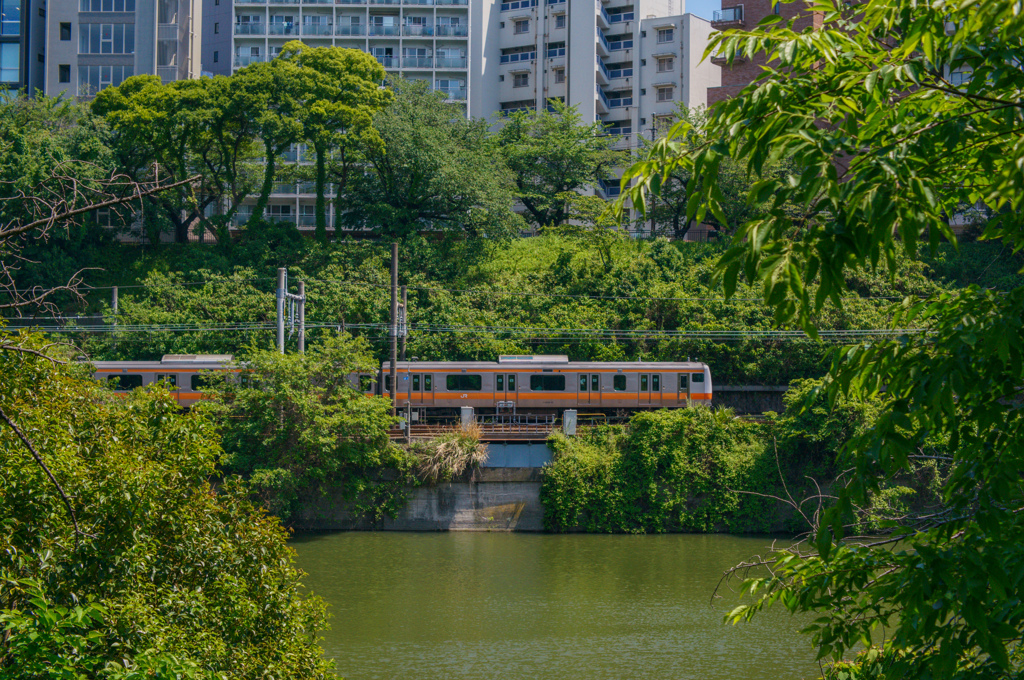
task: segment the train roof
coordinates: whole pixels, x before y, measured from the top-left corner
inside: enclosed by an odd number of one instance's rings
[[[165,355],[158,361],[90,361],[97,369],[133,369],[156,368],[192,368],[199,369],[218,368],[233,364],[233,355],[221,354],[196,354],[192,355],[175,354],[171,355]]]
[[[415,361],[397,362],[396,366],[397,370],[474,370],[497,369],[520,370],[539,370],[543,369],[564,370],[634,369],[695,370],[707,367],[706,363],[689,361],[683,362],[647,362],[643,361],[627,362],[574,362],[566,360],[562,361],[471,362],[467,361],[446,362],[440,361]],[[383,362],[382,367],[386,372],[390,367],[390,362]]]

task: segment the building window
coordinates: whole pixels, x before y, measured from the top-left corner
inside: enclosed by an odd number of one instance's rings
[[[219,51],[214,51],[213,54],[213,62],[218,64],[219,60]]]
[[[529,73],[517,73],[513,75],[513,87],[525,87],[529,86]]]
[[[123,80],[134,75],[134,70],[132,66],[78,66],[78,95],[83,96],[90,96],[109,86],[119,86]]]
[[[657,63],[657,72],[668,72],[673,70],[674,66],[674,58],[670,57],[664,58],[658,58]]]
[[[80,11],[85,12],[135,12],[135,0],[81,0],[80,5]]]
[[[219,22],[214,22],[214,35],[219,34]]]
[[[560,29],[565,28],[566,24],[566,15],[564,13],[555,15],[555,28]]]
[[[520,34],[527,33],[529,30],[529,22],[528,18],[523,20],[516,20],[514,23],[514,34]]]
[[[670,87],[661,87],[657,88],[657,102],[673,101],[674,87],[668,86]]]
[[[58,83],[70,83],[70,64],[60,64],[58,67]]]
[[[565,68],[558,68],[554,70],[554,81],[556,84],[565,82]]]
[[[674,28],[666,28],[662,29],[658,29],[657,34],[657,43],[668,43],[674,41]]]
[[[21,32],[21,0],[0,0],[0,34],[18,36]]]
[[[80,24],[80,54],[133,54],[135,45],[134,34],[135,28],[133,24]]]
[[[20,60],[20,43],[0,43],[0,82],[16,83],[19,82]]]
[[[72,37],[71,33],[72,31],[70,22],[61,22],[59,26],[60,36],[60,41],[71,41]]]

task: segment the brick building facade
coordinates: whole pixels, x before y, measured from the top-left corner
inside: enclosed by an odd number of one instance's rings
[[[794,28],[799,31],[810,26],[817,28],[821,26],[823,14],[809,12],[800,2],[772,5],[771,0],[746,0],[742,3],[738,3],[733,0],[722,0],[722,9],[715,11],[711,24],[713,29],[721,31],[737,28],[751,30],[764,18],[776,13],[787,19],[796,18]],[[727,66],[724,58],[712,56],[711,62],[721,66],[721,86],[708,89],[707,99],[709,107],[719,101],[733,97],[760,74],[765,61],[763,55],[750,60],[737,54],[732,66]]]

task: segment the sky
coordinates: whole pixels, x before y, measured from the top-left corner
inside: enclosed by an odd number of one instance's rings
[[[721,8],[721,4],[720,0],[684,0],[685,4],[684,12],[691,13],[706,19],[711,20],[713,11]]]

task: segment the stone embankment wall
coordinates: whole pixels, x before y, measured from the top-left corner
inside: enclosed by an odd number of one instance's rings
[[[340,498],[321,500],[307,505],[298,523],[304,531],[317,532],[353,530],[427,531],[543,531],[543,507],[540,500],[540,468],[490,468],[477,469],[466,479],[434,486],[409,489],[409,501],[394,519],[386,518],[377,523],[354,519]]]

